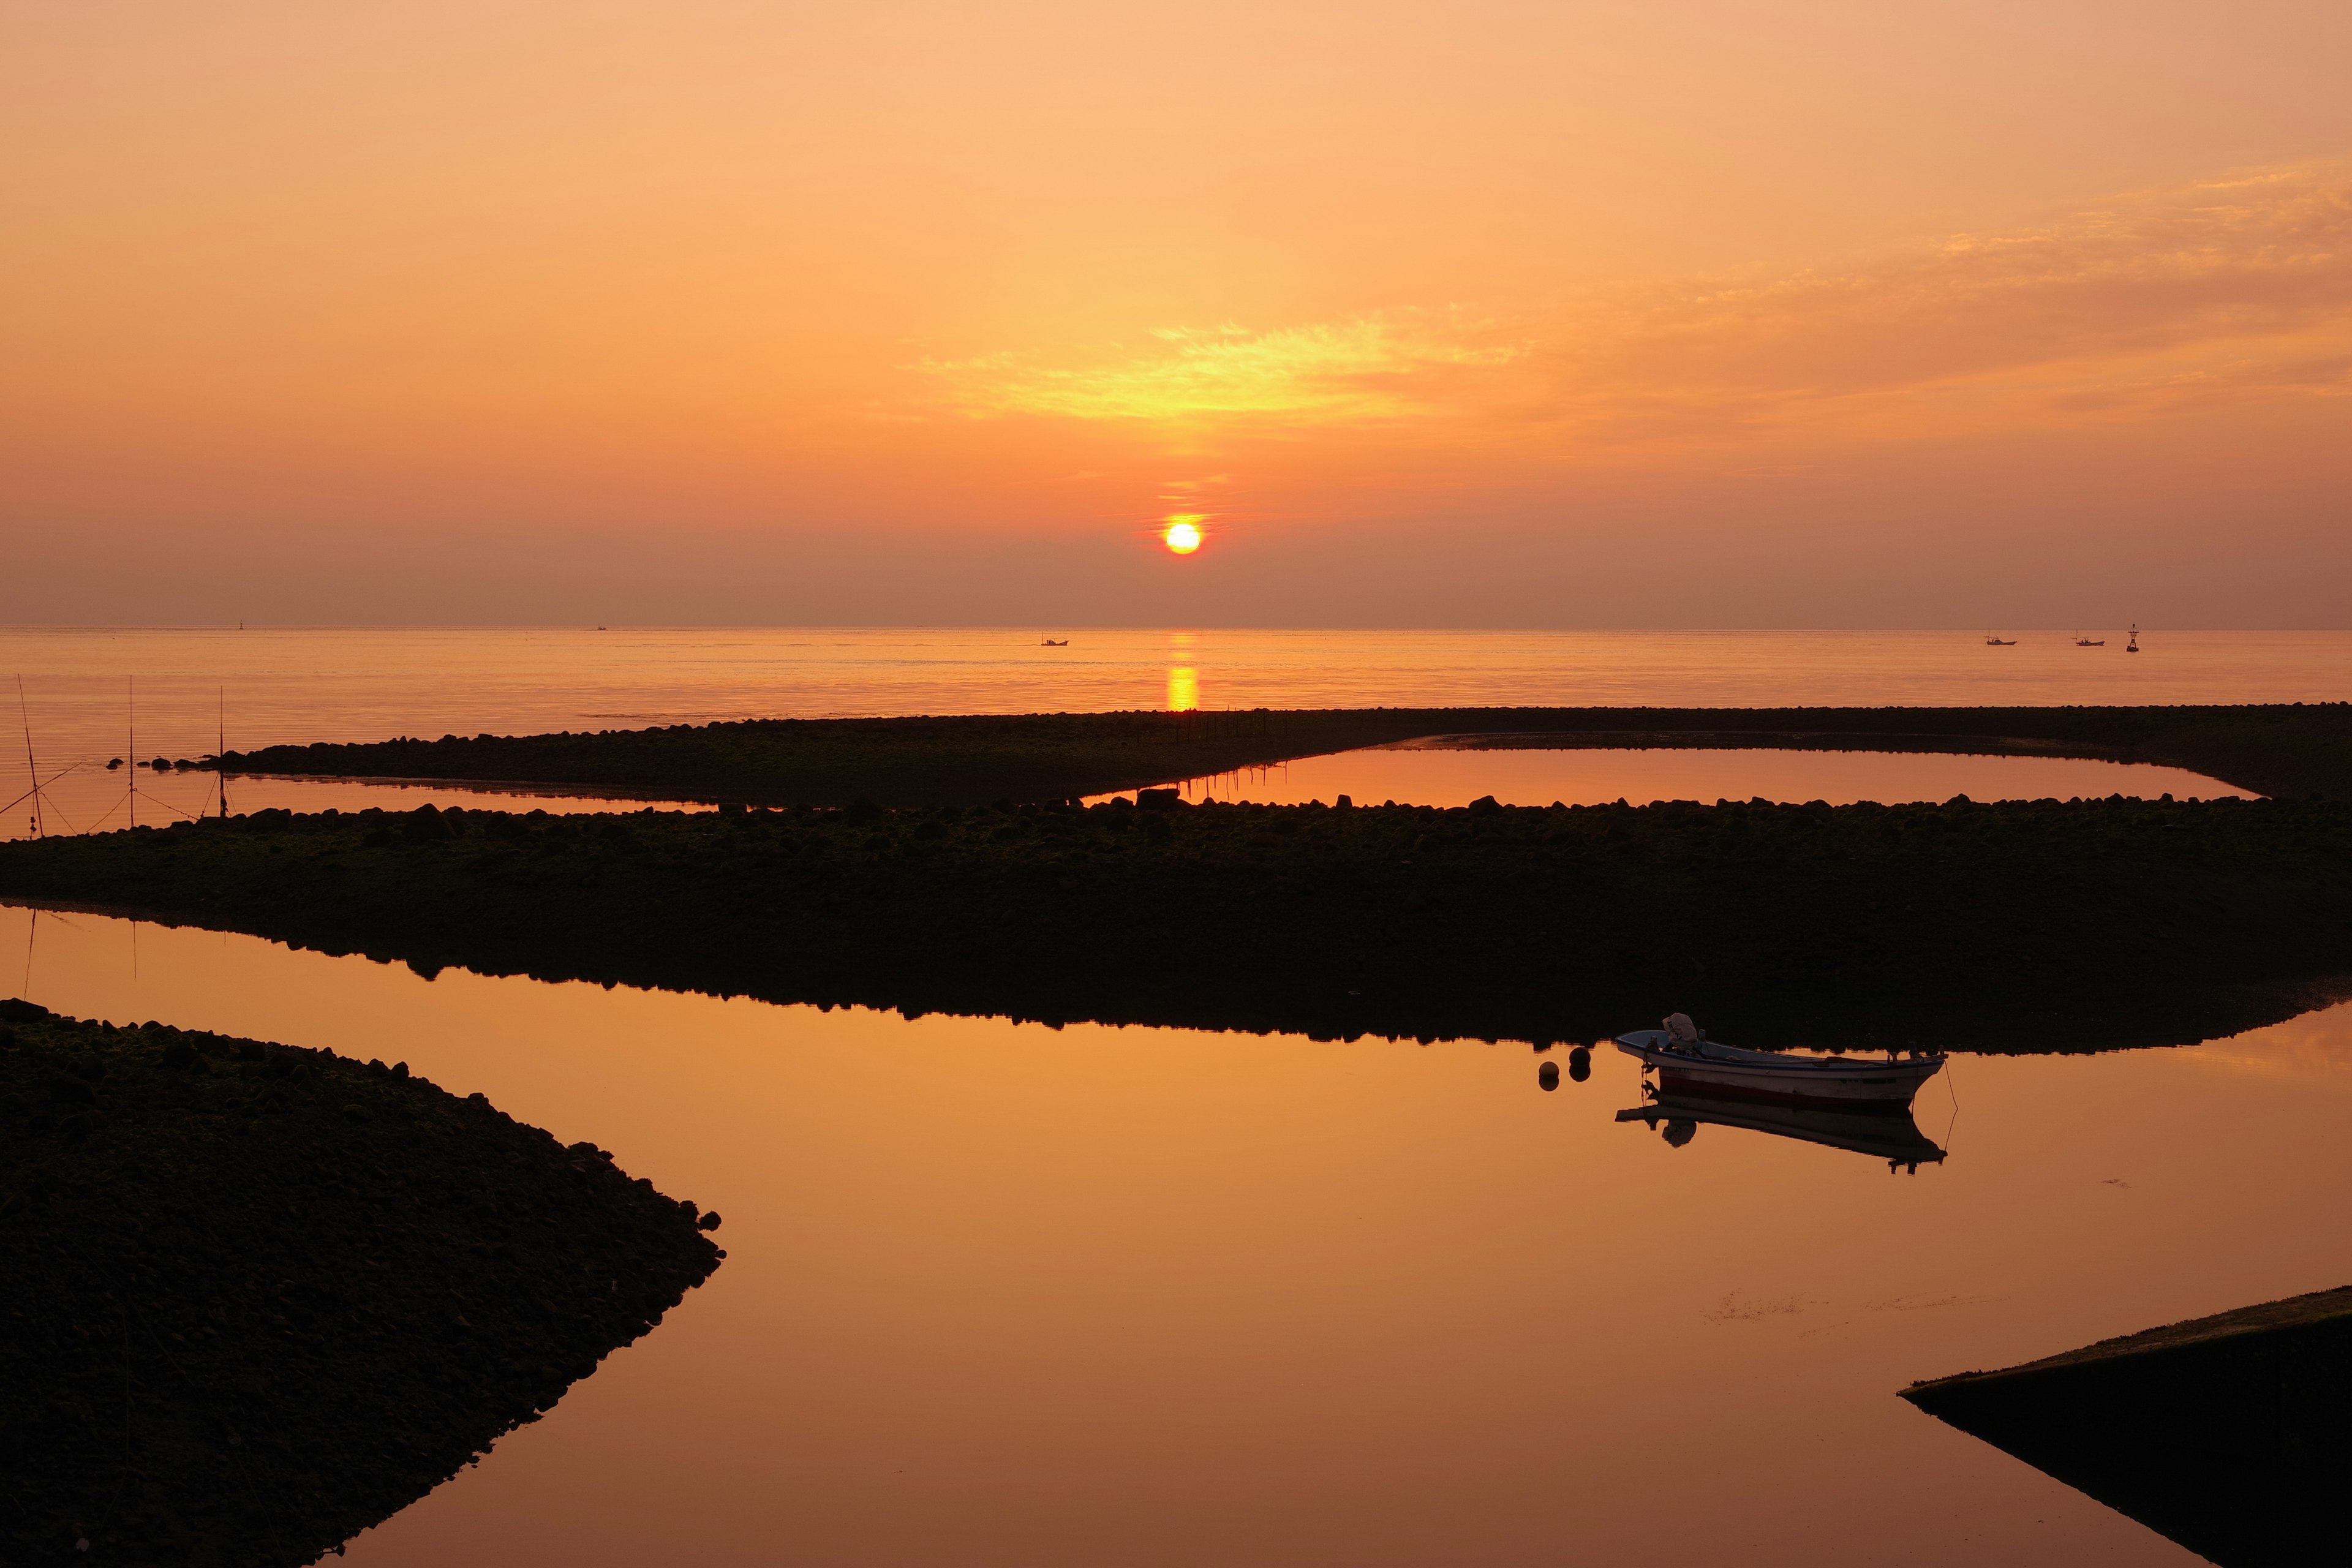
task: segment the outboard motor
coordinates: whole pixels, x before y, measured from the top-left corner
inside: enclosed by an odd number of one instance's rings
[[[1670,1045],[1676,1047],[1695,1047],[1700,1037],[1692,1020],[1686,1014],[1677,1012],[1668,1016],[1662,1023]]]

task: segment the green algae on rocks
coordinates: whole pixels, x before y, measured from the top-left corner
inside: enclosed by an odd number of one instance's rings
[[[1922,1410],[2075,1488],[2224,1568],[2274,1568],[2352,1560],[2352,1505],[2347,1505],[2342,1479],[2352,1461],[2352,1287],[2344,1287],[2154,1329],[2004,1370],[1965,1373],[1914,1384],[1901,1394]]]
[[[535,1419],[611,1351],[643,1335],[715,1268],[719,1254],[691,1205],[659,1194],[587,1143],[565,1147],[474,1097],[451,1096],[398,1066],[174,1028],[77,1022],[13,1000],[0,1003],[0,1560],[11,1564],[169,1563],[277,1568],[310,1563],[425,1494],[517,1426]]]
[[[413,964],[922,1011],[1344,1035],[1589,1040],[1682,1008],[1743,1043],[2049,1051],[2184,1043],[2270,1023],[2341,995],[2352,969],[2352,809],[2311,801],[2137,801],[1829,806],[1740,804],[1531,808],[1108,805],[643,813],[566,817],[482,812],[282,814],[0,847],[0,898],[97,906]]]

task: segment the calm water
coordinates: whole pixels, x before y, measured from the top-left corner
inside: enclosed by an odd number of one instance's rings
[[[1761,798],[1781,802],[1941,801],[1964,794],[1976,800],[2098,798],[2116,794],[2147,798],[2254,798],[2253,794],[2179,768],[2045,757],[1874,753],[1765,749],[1726,751],[1662,749],[1457,750],[1376,748],[1333,754],[1182,782],[1185,797],[1274,804],[1332,803],[1343,793],[1360,805],[1385,802],[1457,807],[1488,794],[1511,805]]]
[[[54,798],[71,829],[127,821],[126,774],[103,772],[110,756],[196,757],[213,751],[222,730],[236,749],[278,742],[627,727],[751,717],[1181,708],[1532,704],[1929,704],[2317,700],[2352,697],[2352,633],[2154,633],[2140,654],[2073,647],[2069,633],[2018,633],[2018,647],[1989,649],[1976,633],[1900,633],[1078,631],[1068,647],[1043,648],[1033,633],[982,630],[63,631],[0,630],[0,717],[13,706],[21,676],[35,764],[44,776],[67,768]],[[239,787],[232,809],[466,803],[465,792],[253,781]],[[212,779],[147,774],[139,780],[151,821],[205,810]],[[1673,793],[1704,800],[1773,792],[1700,782]],[[23,777],[21,726],[0,757],[0,780]],[[16,807],[0,815],[0,831],[21,836],[28,824]],[[2020,793],[1920,783],[1931,795]],[[1638,797],[1641,784],[1625,784],[1594,798]]]
[[[1309,1041],[809,1009],[388,967],[216,934],[0,908],[0,988],[78,1015],[208,1028],[397,1059],[555,1132],[612,1148],[627,1169],[726,1215],[727,1265],[664,1324],[458,1479],[352,1546],[364,1568],[520,1564],[1335,1564],[1738,1563],[2162,1564],[2196,1559],[2033,1470],[1910,1410],[1893,1392],[1913,1378],[2020,1361],[2133,1329],[2352,1280],[2352,1236],[2322,1194],[2352,1184],[2352,1009],[2189,1049],[2073,1058],[1966,1058],[1920,1096],[1919,1124],[1950,1156],[1907,1177],[1866,1156],[1715,1126],[1681,1149],[1612,1113],[1638,1100],[1632,1062],[1604,1053],[1591,1081],[1543,1094],[1524,1047]]]

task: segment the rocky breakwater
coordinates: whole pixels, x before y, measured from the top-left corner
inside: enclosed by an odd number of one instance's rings
[[[2161,1327],[2000,1371],[1970,1373],[1913,1384],[1902,1395],[1922,1410],[2037,1468],[2225,1568],[2278,1568],[2352,1560],[2352,1510],[2341,1488],[2352,1454],[2352,1286]]]
[[[623,1173],[607,1153],[514,1121],[478,1097],[452,1096],[398,1066],[196,1032],[71,1020],[16,1001],[0,1003],[0,1455],[8,1504],[0,1508],[0,1560],[11,1564],[169,1563],[258,1567],[308,1563],[424,1495],[519,1425],[536,1419],[611,1352],[646,1332],[718,1266],[712,1216]]]
[[[2341,997],[2352,974],[2352,810],[2312,801],[2050,801],[1905,806],[1668,803],[1644,807],[1191,806],[1150,791],[1145,805],[731,810],[561,817],[474,811],[284,813],[0,846],[0,897],[107,910],[437,968],[925,1011],[1313,1033],[1591,1041],[1679,1008],[1742,1044],[2052,1051],[2182,1043],[2236,1033]]]

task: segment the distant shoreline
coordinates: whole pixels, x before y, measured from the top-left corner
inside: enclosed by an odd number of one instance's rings
[[[1149,711],[822,720],[760,720],[587,732],[275,746],[223,757],[228,773],[406,782],[723,804],[948,805],[1083,798],[1363,747],[1426,743],[1442,735],[1455,744],[1802,749],[2042,755],[2177,766],[2267,795],[2352,800],[2352,702],[2225,706],[1861,708],[1475,708]]]

